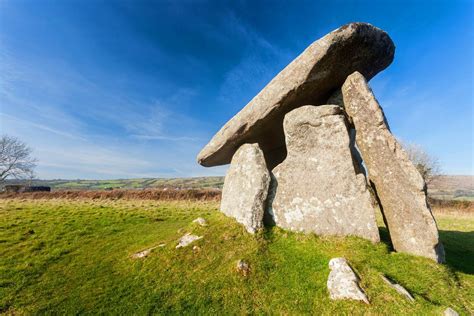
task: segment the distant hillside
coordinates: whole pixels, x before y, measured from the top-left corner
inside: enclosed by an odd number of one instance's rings
[[[192,178],[150,178],[128,179],[106,180],[34,180],[31,184],[49,186],[54,190],[89,190],[120,189],[171,188],[185,189],[216,188],[221,189],[224,181],[224,177],[196,177]],[[439,199],[474,200],[474,176],[440,176],[429,185],[429,193],[431,197]],[[18,183],[18,181],[9,180],[9,184]]]
[[[222,188],[224,179],[223,177],[196,177],[192,178],[149,178],[127,179],[105,180],[65,180],[61,179],[55,180],[33,180],[32,185],[50,186],[54,190],[93,190],[116,189],[129,189],[162,188],[196,189],[199,188]],[[7,184],[13,184],[22,183],[22,181],[13,180],[9,180]]]
[[[434,198],[441,199],[469,200],[474,200],[474,176],[450,176],[441,176],[432,181],[428,188],[430,196]]]

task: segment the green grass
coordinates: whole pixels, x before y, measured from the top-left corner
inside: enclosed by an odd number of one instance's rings
[[[386,242],[375,245],[359,238],[326,238],[286,232],[277,228],[269,229],[255,236],[248,235],[239,224],[219,213],[215,202],[106,201],[29,200],[0,200],[0,311],[22,314],[151,314],[308,314],[345,315],[379,314],[440,315],[448,305],[462,314],[473,313],[474,261],[474,216],[440,215],[438,219],[441,237],[445,245],[448,261],[447,265],[439,265],[427,259],[391,252]],[[371,305],[349,301],[330,301],[327,291],[328,261],[337,256],[345,256],[362,279],[362,286],[368,294]],[[406,287],[415,297],[415,303],[409,303],[380,279],[382,273]],[[190,247],[175,250],[176,241],[186,232],[191,232],[205,237],[194,243],[201,249],[195,250]],[[246,277],[236,273],[235,266],[238,259],[246,259],[251,264],[251,274]],[[166,247],[154,249],[148,258],[131,260],[131,254],[165,242]],[[204,228],[190,222],[198,216],[206,218],[210,225]],[[382,227],[382,237],[387,235]]]
[[[224,178],[216,176],[214,177],[173,178],[145,178],[127,179],[105,180],[44,180],[36,179],[32,181],[31,185],[49,186],[54,190],[91,190],[114,189],[134,189],[167,188],[190,188],[194,189],[213,188],[222,188],[224,180]],[[17,184],[19,183],[30,184],[28,181],[14,180],[8,180],[7,184]]]

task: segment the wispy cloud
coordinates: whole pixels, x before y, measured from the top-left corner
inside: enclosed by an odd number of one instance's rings
[[[247,101],[269,82],[276,73],[282,69],[290,59],[290,54],[288,51],[278,47],[267,40],[258,32],[236,16],[230,12],[226,17],[226,24],[229,29],[228,32],[239,38],[244,43],[242,57],[240,61],[235,66],[228,70],[221,85],[219,93],[219,100],[227,104],[236,104],[236,107],[243,107],[242,102]]]
[[[78,140],[86,140],[85,138],[78,135],[76,135],[63,131],[54,128],[41,124],[36,123],[26,120],[22,119],[0,112],[0,117],[5,125],[7,123],[3,120],[8,120],[14,122],[15,124],[19,124],[25,126],[26,128],[30,128],[42,130],[51,133],[68,138]]]
[[[69,67],[56,68],[57,75],[48,75],[32,64],[27,65],[4,53],[0,59],[3,65],[8,71],[0,72],[0,110],[1,132],[16,135],[33,147],[35,156],[39,159],[38,176],[42,178],[97,178],[184,176],[209,174],[216,171],[199,167],[195,161],[195,156],[203,139],[199,126],[199,122],[178,110],[188,106],[198,93],[196,89],[184,87],[165,97],[157,96],[150,100],[136,99],[128,95],[101,87]],[[81,102],[93,101],[101,106],[79,105],[76,96],[80,96]],[[31,85],[35,91],[27,90]]]

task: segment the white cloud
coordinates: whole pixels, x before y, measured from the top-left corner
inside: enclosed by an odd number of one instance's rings
[[[3,123],[6,124],[6,120],[11,121],[10,124],[16,124],[24,126],[25,128],[29,128],[38,129],[71,139],[81,140],[85,140],[85,138],[78,135],[76,135],[56,129],[45,125],[32,122],[22,119],[0,112],[0,117]]]
[[[146,102],[142,100],[133,100],[126,96],[104,89],[67,67],[56,69],[56,73],[48,75],[30,65],[25,65],[2,53],[0,60],[8,71],[0,72],[0,132],[14,135],[28,143],[34,150],[34,154],[39,160],[37,172],[39,178],[94,178],[187,176],[215,174],[219,169],[206,169],[196,164],[195,157],[203,141],[205,132],[200,132],[200,122],[179,112],[179,108],[186,108],[199,92],[195,89],[181,88],[171,95]],[[91,99],[101,105],[96,107],[89,104],[83,106],[68,94],[80,96],[84,100]],[[34,86],[37,91],[28,91],[29,86]]]

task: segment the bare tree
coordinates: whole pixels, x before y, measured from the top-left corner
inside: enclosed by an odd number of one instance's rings
[[[0,137],[0,184],[4,182],[7,178],[24,179],[30,179],[34,177],[34,169],[36,166],[36,159],[32,157],[32,149],[25,143],[13,136],[4,135]]]
[[[441,170],[439,160],[435,157],[429,154],[424,150],[422,146],[416,144],[410,143],[403,143],[403,146],[409,157],[409,158],[415,166],[427,184],[429,184],[434,179],[441,174]]]

